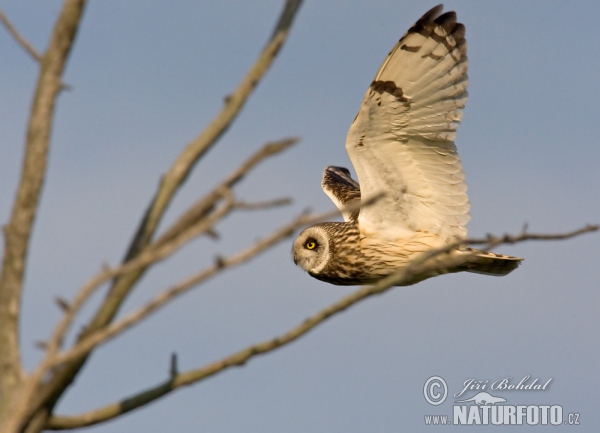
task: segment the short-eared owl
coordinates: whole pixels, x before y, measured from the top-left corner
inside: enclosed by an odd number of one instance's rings
[[[326,167],[321,186],[343,214],[345,222],[320,223],[303,230],[292,246],[294,262],[315,278],[334,284],[349,285],[372,283],[402,268],[420,254],[466,237],[470,206],[461,163],[454,142],[467,98],[467,46],[464,26],[456,21],[455,11],[441,14],[443,7],[439,4],[419,19],[400,40],[385,59],[365,95],[359,111],[348,132],[346,149],[356,171],[360,185],[351,178],[349,170],[339,167]],[[493,253],[469,249],[470,261],[463,265],[438,270],[415,278],[412,283],[440,274],[465,271],[494,275],[506,275],[517,267],[522,259]],[[357,209],[356,203],[383,194],[376,202]],[[452,254],[465,254],[465,250],[456,249]]]

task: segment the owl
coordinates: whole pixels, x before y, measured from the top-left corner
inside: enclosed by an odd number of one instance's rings
[[[470,206],[464,174],[454,141],[467,99],[468,64],[464,25],[457,23],[455,11],[442,14],[443,6],[439,4],[421,17],[399,41],[385,59],[366,93],[346,138],[346,149],[360,182],[354,181],[346,168],[332,166],[325,168],[321,187],[341,212],[344,222],[329,222],[316,224],[302,231],[293,244],[293,261],[313,277],[326,282],[339,285],[371,284],[401,269],[425,252],[446,246],[466,237]],[[466,248],[456,248],[449,254],[469,257],[463,265],[446,266],[413,278],[408,285],[441,274],[464,271],[500,276],[508,274],[519,266],[521,258]]]

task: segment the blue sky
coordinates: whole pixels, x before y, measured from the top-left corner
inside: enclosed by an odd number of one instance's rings
[[[212,431],[219,432],[307,432],[424,431],[424,414],[451,414],[452,402],[430,407],[423,397],[423,383],[434,374],[445,378],[452,394],[469,378],[492,381],[506,377],[553,379],[548,391],[497,392],[511,403],[560,404],[566,412],[581,412],[580,432],[593,431],[600,374],[598,234],[562,242],[530,243],[498,247],[497,251],[526,258],[519,270],[502,279],[469,274],[443,276],[391,292],[354,307],[288,347],[173,394],[157,403],[88,432]],[[264,46],[282,6],[280,1],[165,2],[160,1],[90,2],[64,80],[74,88],[60,96],[46,183],[32,243],[26,286],[22,339],[26,367],[32,368],[41,356],[32,343],[46,338],[60,315],[52,300],[57,294],[68,297],[104,263],[118,263],[157,184],[177,154],[212,118]],[[466,26],[469,46],[469,99],[457,140],[469,187],[472,236],[519,232],[526,222],[532,232],[561,232],[600,220],[600,151],[596,129],[600,115],[600,37],[598,1],[446,1]],[[232,215],[218,227],[222,240],[198,240],[148,274],[122,309],[125,313],[174,282],[208,265],[216,255],[236,252],[305,209],[328,210],[332,205],[320,189],[321,172],[329,164],[351,167],[344,146],[347,129],[378,66],[399,37],[434,3],[375,0],[367,2],[305,2],[298,15],[289,41],[233,127],[198,166],[168,212],[168,222],[266,141],[289,136],[301,136],[301,142],[287,153],[260,165],[237,190],[240,198],[251,201],[290,196],[295,200],[290,208]],[[251,262],[206,283],[96,353],[57,409],[59,413],[77,414],[115,401],[166,379],[170,354],[177,351],[181,369],[194,368],[282,332],[353,290],[315,281],[292,264],[291,239]],[[0,131],[0,220],[7,221],[20,166],[24,130],[37,70],[33,62],[1,30]],[[60,6],[59,2],[8,1],[1,7],[23,34],[41,51]]]

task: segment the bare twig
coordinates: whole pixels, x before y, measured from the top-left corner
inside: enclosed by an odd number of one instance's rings
[[[458,242],[457,244],[430,251],[412,262],[405,268],[381,280],[375,285],[361,288],[308,318],[288,331],[276,337],[248,347],[201,368],[174,374],[172,369],[169,378],[160,384],[123,400],[76,416],[52,416],[45,428],[52,430],[79,428],[100,423],[115,418],[164,396],[177,388],[198,382],[232,367],[244,365],[250,359],[258,355],[267,353],[292,342],[304,335],[333,316],[342,312],[365,299],[386,292],[396,285],[401,285],[412,280],[414,275],[434,269],[428,261],[433,257],[443,255],[445,260],[453,260],[443,264],[452,266],[469,260],[468,255],[460,256],[445,255],[450,250],[461,244],[467,243],[484,244],[489,248],[500,244],[515,243],[531,240],[547,240],[566,239],[586,233],[599,230],[597,225],[590,225],[572,232],[557,234],[531,234],[523,233],[515,236],[507,235],[499,237],[490,236],[491,241],[476,239]]]
[[[288,205],[292,203],[292,199],[289,197],[284,197],[282,198],[260,202],[249,202],[237,201],[234,205],[236,209],[247,210],[259,210],[266,209]]]
[[[171,378],[172,378],[176,377],[179,372],[178,368],[177,355],[176,353],[172,353],[170,361],[170,366],[169,373]]]
[[[155,241],[157,245],[167,242],[183,230],[204,217],[217,203],[222,198],[220,192],[224,189],[231,189],[237,184],[260,162],[269,157],[279,154],[298,142],[298,138],[287,138],[275,142],[271,142],[266,144],[252,155],[244,162],[220,184],[188,210],[169,228]]]
[[[42,57],[28,41],[22,36],[19,33],[1,9],[0,10],[0,21],[8,32],[19,45],[37,62],[42,62]]]
[[[55,298],[55,302],[63,312],[68,312],[71,307],[69,303],[63,298],[59,296],[56,296]]]
[[[558,234],[533,234],[527,232],[527,225],[524,226],[521,234],[517,235],[510,235],[506,234],[502,236],[498,237],[489,234],[486,238],[480,239],[473,239],[467,240],[467,243],[472,244],[486,244],[491,245],[487,248],[491,248],[496,245],[501,244],[510,244],[530,240],[562,240],[571,238],[586,233],[598,231],[600,227],[599,225],[587,224],[587,225],[579,229],[574,230],[570,232]]]
[[[63,72],[77,32],[85,4],[85,0],[66,0],[54,28],[48,48],[43,56],[28,124],[24,157],[20,180],[10,220],[4,228],[5,242],[4,256],[0,278],[0,322],[2,326],[0,333],[0,394],[6,396],[13,395],[13,389],[22,377],[18,339],[18,321],[23,280],[30,237],[37,210],[45,175],[50,136],[55,112],[55,102],[61,87],[61,76]],[[24,414],[28,406],[18,399],[2,398],[0,402],[0,419],[5,419],[7,423],[0,427],[3,432],[11,432],[19,429],[26,420]],[[10,417],[5,417],[8,411],[12,412]]]
[[[0,8],[0,21],[7,31],[13,38],[17,44],[21,46],[27,54],[29,54],[32,59],[38,63],[42,63],[43,57],[37,51],[16,29],[12,24],[8,18]],[[66,84],[61,81],[59,86],[59,90],[67,90],[72,89],[70,85]]]

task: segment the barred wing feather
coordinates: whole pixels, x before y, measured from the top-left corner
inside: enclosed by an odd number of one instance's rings
[[[381,193],[386,193],[375,204],[361,208],[358,219],[361,232],[371,237],[393,241],[410,236],[419,231],[427,231],[449,242],[457,238],[466,237],[470,205],[466,193],[467,187],[454,140],[467,98],[467,57],[464,25],[456,22],[456,13],[451,12],[441,15],[442,5],[427,12],[400,40],[386,58],[366,93],[358,113],[348,133],[346,148],[357,174],[362,198],[367,199]]]

